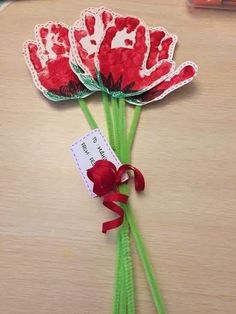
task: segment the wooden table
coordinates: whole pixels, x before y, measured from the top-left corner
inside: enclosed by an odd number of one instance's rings
[[[132,199],[138,222],[146,242],[170,314],[233,314],[236,310],[236,144],[236,41],[235,12],[208,10],[190,10],[181,0],[80,1],[72,0],[17,1],[0,13],[0,120],[1,126],[0,149],[0,237],[0,314],[111,314],[115,251],[115,234],[106,236],[100,233],[101,223],[111,215],[99,203],[91,199],[85,189],[70,154],[69,147],[74,140],[88,132],[88,127],[76,102],[52,104],[40,95],[33,85],[21,53],[23,40],[33,38],[33,25],[52,19],[71,24],[78,18],[80,11],[89,5],[105,5],[121,13],[141,16],[150,26],[162,25],[179,35],[179,44],[176,54],[177,65],[188,59],[196,61],[201,71],[194,83],[171,95],[160,103],[145,107],[133,152],[133,164],[143,170],[147,184],[144,198],[133,195]],[[155,313],[141,267],[135,251],[134,253],[136,277],[138,313],[145,314]],[[105,132],[105,121],[100,99],[98,95],[90,98],[89,104],[101,128]]]

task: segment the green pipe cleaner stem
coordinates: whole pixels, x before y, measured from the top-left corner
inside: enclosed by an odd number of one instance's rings
[[[126,281],[125,283],[126,278],[125,273],[126,271],[124,266],[121,262],[121,271],[120,269],[122,276],[121,275],[120,297],[119,312],[117,313],[122,314],[126,314],[128,309],[127,308],[127,297],[125,288],[126,286]]]
[[[120,308],[118,314],[135,314],[135,299],[134,295],[133,272],[133,268],[132,261],[130,240],[129,233],[129,226],[125,217],[123,223],[118,231],[117,244],[117,253],[116,275],[115,286],[115,294],[113,308],[114,309]],[[118,143],[120,142],[119,152],[118,156],[123,163],[127,162],[129,157],[127,146],[127,137],[126,114],[126,109],[124,100],[119,100],[118,103],[115,101],[113,101],[113,115],[118,116],[116,129],[114,133],[117,134]],[[119,190],[123,193],[129,194],[128,185],[124,184],[119,187]],[[119,247],[121,250],[121,254],[119,254]],[[120,297],[116,298],[119,293]],[[114,108],[116,103],[116,109]],[[113,314],[117,314],[114,311]],[[124,304],[124,300],[126,301]]]
[[[113,122],[114,138],[114,142],[115,150],[117,154],[118,156],[119,154],[120,143],[119,132],[118,125],[119,121],[118,120],[119,104],[117,100],[117,98],[111,97],[112,110]]]
[[[106,121],[108,134],[110,144],[113,149],[114,149],[114,139],[113,124],[111,112],[110,108],[110,104],[108,94],[104,92],[102,92],[102,97],[104,109]]]
[[[157,284],[152,266],[149,259],[148,254],[141,235],[139,230],[136,224],[134,216],[131,208],[129,204],[126,206],[126,211],[125,211],[127,219],[131,229],[132,234],[134,238],[139,256],[143,265],[147,281],[149,285],[152,295],[155,307],[157,311],[157,313],[162,314],[166,314],[165,306],[163,300],[162,296]]]
[[[125,295],[125,291],[122,291],[121,288],[125,285],[123,284],[124,280],[124,273],[122,269],[121,270],[122,265],[121,261],[122,257],[121,256],[122,252],[121,241],[118,241],[118,236],[117,238],[117,248],[116,253],[115,272],[115,278],[114,291],[112,309],[112,313],[115,314],[119,314],[120,312],[120,304],[122,304],[124,303]]]
[[[130,129],[128,133],[128,149],[131,154],[131,152],[134,141],[138,126],[141,114],[141,111],[142,107],[140,106],[135,106],[135,108],[131,124]]]
[[[124,217],[124,221],[120,231],[121,235],[122,247],[123,262],[125,270],[125,283],[127,298],[128,299],[127,304],[127,309],[129,314],[135,314],[135,302],[134,289],[133,266],[133,262],[132,258],[130,237],[129,230],[129,226],[126,217]],[[129,157],[127,137],[126,109],[125,99],[119,98],[119,121],[120,143],[120,161],[124,164],[129,162]],[[129,195],[129,188],[127,184],[122,184],[119,189],[122,194]]]
[[[150,288],[152,295],[154,303],[156,309],[159,314],[166,314],[164,303],[159,289],[157,283],[151,263],[139,229],[137,226],[133,212],[131,206],[128,204],[124,206],[126,217],[130,226],[133,237],[134,237],[139,256],[143,266],[145,272],[146,278]],[[140,119],[141,113],[141,106],[136,106],[134,112],[128,137],[128,152],[131,153],[133,143],[137,132],[138,124]]]
[[[127,132],[126,113],[126,107],[125,100],[124,98],[120,98],[119,101],[119,128],[120,146],[120,160],[122,164],[124,164],[128,162],[129,158],[128,148],[127,143],[128,145],[127,138]]]
[[[86,119],[91,129],[95,129],[98,128],[97,124],[94,119],[87,105],[86,101],[82,98],[77,101],[79,102],[82,112],[83,112]]]

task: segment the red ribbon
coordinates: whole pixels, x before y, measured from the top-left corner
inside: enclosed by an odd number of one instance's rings
[[[124,211],[120,205],[116,204],[116,202],[123,204],[127,204],[128,200],[128,196],[117,191],[118,186],[123,183],[123,176],[129,171],[133,171],[135,187],[136,191],[140,191],[144,190],[145,186],[145,181],[143,176],[141,172],[136,168],[128,164],[124,164],[117,169],[113,163],[107,160],[99,160],[95,162],[93,167],[87,170],[88,177],[94,184],[93,188],[93,192],[99,196],[99,197],[103,197],[103,205],[111,210],[119,216],[116,219],[103,223],[102,232],[105,233],[109,230],[114,229],[118,227],[123,223],[124,217]],[[129,181],[127,179],[125,182]]]

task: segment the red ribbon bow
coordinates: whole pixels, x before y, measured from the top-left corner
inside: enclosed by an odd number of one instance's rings
[[[103,197],[103,205],[111,210],[116,213],[119,217],[113,220],[105,222],[102,227],[102,232],[105,233],[109,230],[114,229],[118,227],[123,223],[124,215],[124,210],[116,202],[127,204],[128,200],[128,195],[122,194],[117,191],[117,188],[122,182],[123,175],[130,170],[134,172],[134,177],[135,187],[136,191],[142,191],[145,187],[145,183],[144,178],[141,172],[136,168],[128,164],[124,164],[117,169],[113,163],[107,160],[99,160],[95,162],[93,167],[87,170],[87,174],[89,179],[94,183],[93,192],[99,196],[99,197]]]

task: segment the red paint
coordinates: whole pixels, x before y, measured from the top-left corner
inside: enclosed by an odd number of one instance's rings
[[[105,26],[109,25],[107,24],[111,22],[113,18],[112,14],[108,11],[104,10],[101,15],[102,15],[102,21]]]
[[[38,72],[42,71],[42,65],[40,59],[38,55],[38,48],[36,44],[30,43],[28,45],[28,49],[30,57],[30,59],[33,65],[35,70]]]
[[[80,58],[81,63],[83,64],[85,69],[89,72],[92,77],[96,79],[96,71],[94,59],[95,55],[94,53],[90,53],[85,49],[81,43],[81,40],[85,37],[91,37],[96,32],[95,27],[95,16],[101,20],[103,25],[103,29],[105,30],[108,24],[113,18],[112,14],[110,12],[103,9],[96,13],[97,14],[90,13],[85,16],[85,29],[81,29],[77,28],[74,32],[74,37],[75,39],[77,52]],[[98,41],[97,43],[94,39],[90,39],[92,45],[98,45]]]
[[[159,79],[171,71],[172,63],[167,60],[156,69],[149,75],[143,75],[144,66],[143,65],[146,52],[147,54],[148,48],[145,38],[148,31],[145,26],[141,25],[139,19],[130,17],[122,18],[124,17],[115,18],[115,26],[112,26],[107,29],[98,53],[98,57],[100,72],[104,86],[113,91],[122,91],[125,93],[143,90]],[[135,31],[135,41],[132,49],[120,47],[116,48],[112,48],[112,42],[117,33],[124,29],[130,32]]]
[[[133,41],[129,39],[125,39],[125,44],[128,46],[133,44]]]
[[[49,24],[40,28],[38,33],[42,44],[44,48],[43,52],[44,56],[40,55],[37,44],[31,43],[28,44],[28,49],[31,62],[36,72],[37,72],[38,78],[41,84],[46,90],[59,96],[72,97],[85,89],[85,88],[71,69],[69,63],[69,55],[70,45],[68,37],[68,29],[60,24],[53,24],[49,23]],[[47,47],[48,40],[51,40],[51,35],[53,35],[53,44],[51,48],[55,55],[48,51]],[[46,59],[47,60],[45,64],[42,62]],[[44,58],[42,61],[42,56]]]
[[[38,77],[43,87],[45,87],[48,91],[53,93],[59,96],[72,97],[80,92],[84,90],[84,87],[77,77],[71,69],[69,65],[68,58],[63,57],[52,61],[48,62],[45,68],[40,72],[38,72]]]
[[[191,78],[195,75],[196,71],[194,67],[190,65],[187,65],[183,67],[183,68],[180,72],[174,75],[169,79],[162,82],[153,88],[141,95],[136,97],[136,99],[140,100],[142,102],[146,102],[151,101],[162,95],[164,92],[180,83],[185,81]]]
[[[158,61],[165,59],[168,59],[170,55],[170,47],[173,42],[173,38],[172,37],[167,35],[164,31],[156,30],[151,30],[150,33],[150,50],[147,62],[147,67],[148,69],[155,65]]]
[[[92,15],[86,15],[85,18],[85,22],[86,28],[88,32],[88,33],[90,36],[94,34],[95,26],[95,17]]]

